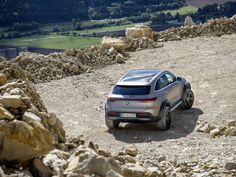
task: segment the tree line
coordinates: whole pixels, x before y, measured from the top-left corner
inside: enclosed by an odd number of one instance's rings
[[[133,15],[137,15],[148,10],[153,12],[156,11],[169,9],[173,9],[181,7],[185,4],[185,0],[125,0],[60,0],[22,0],[18,1],[12,0],[1,0],[0,5],[0,25],[3,26],[11,25],[16,22],[21,23],[30,23],[34,21],[36,22],[43,23],[61,22],[70,21],[74,18],[82,20],[96,19],[113,18],[128,17]]]

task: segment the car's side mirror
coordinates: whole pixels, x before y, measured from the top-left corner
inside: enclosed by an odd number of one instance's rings
[[[182,78],[181,77],[177,77],[177,78],[178,81],[182,81]]]

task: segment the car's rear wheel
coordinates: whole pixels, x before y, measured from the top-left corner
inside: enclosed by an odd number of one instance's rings
[[[117,129],[119,126],[119,122],[117,121],[112,120],[108,118],[105,118],[105,122],[107,127],[109,128],[107,129]]]
[[[164,108],[162,113],[161,118],[156,124],[157,124],[157,128],[160,130],[166,130],[170,129],[171,123],[171,111],[169,106],[165,106],[165,108]]]
[[[185,109],[190,109],[192,107],[194,100],[194,94],[192,90],[191,89],[187,89],[183,94],[182,99],[182,108]]]

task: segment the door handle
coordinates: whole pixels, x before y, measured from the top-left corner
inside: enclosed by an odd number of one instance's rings
[[[172,86],[172,88],[175,88],[175,86]]]
[[[167,92],[166,90],[165,94],[169,93]]]

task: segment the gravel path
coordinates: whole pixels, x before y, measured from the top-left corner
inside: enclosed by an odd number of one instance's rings
[[[203,162],[212,161],[216,163],[222,164],[226,161],[236,161],[236,137],[230,137],[210,138],[209,135],[197,132],[195,128],[197,123],[205,121],[218,126],[225,124],[227,120],[236,118],[236,35],[227,35],[229,36],[197,38],[171,42],[165,42],[163,48],[153,49],[131,53],[131,58],[126,63],[121,65],[117,64],[77,76],[71,77],[56,81],[36,85],[39,92],[49,111],[56,113],[63,122],[69,137],[83,134],[85,138],[93,141],[106,149],[116,152],[120,151],[123,146],[132,143],[136,145],[141,153],[137,156],[141,159],[154,159],[163,154],[170,160],[187,161],[199,161]],[[104,105],[107,95],[121,75],[131,69],[137,69],[140,68],[154,68],[167,69],[186,78],[192,83],[192,87],[195,94],[195,101],[193,109],[185,111],[177,110],[173,113],[173,123],[171,129],[165,132],[156,130],[152,125],[124,124],[120,129],[110,133],[108,132],[104,122]]]

